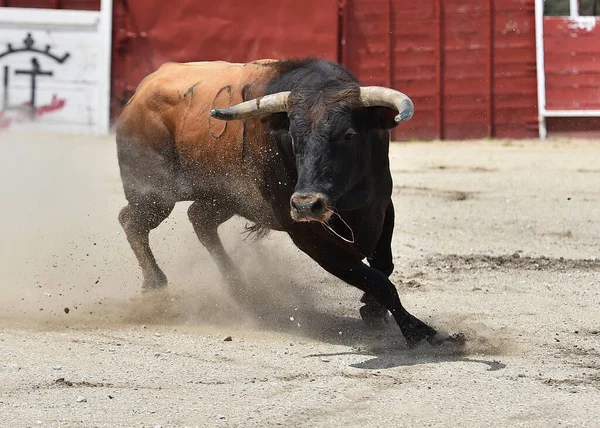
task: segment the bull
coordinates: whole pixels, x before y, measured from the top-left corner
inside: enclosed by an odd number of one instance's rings
[[[432,344],[438,344],[453,337],[438,332],[408,312],[402,305],[396,288],[389,278],[394,268],[391,245],[394,223],[394,207],[391,197],[393,187],[388,155],[391,128],[413,117],[413,102],[403,93],[387,88],[362,85],[348,70],[333,62],[308,58],[288,60],[262,60],[244,64],[221,62],[167,63],[145,78],[124,107],[118,122],[116,136],[118,162],[127,205],[119,212],[119,220],[142,270],[144,291],[167,286],[167,278],[156,262],[149,244],[149,232],[166,219],[178,201],[193,201],[187,213],[198,238],[216,263],[221,274],[231,286],[240,287],[242,276],[226,252],[218,235],[218,226],[237,214],[253,223],[251,230],[260,235],[269,230],[285,231],[296,246],[328,272],[363,291],[360,315],[367,323],[393,316],[410,347],[425,339]]]

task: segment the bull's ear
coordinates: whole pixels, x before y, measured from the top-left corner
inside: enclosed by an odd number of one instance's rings
[[[263,116],[260,119],[262,123],[266,124],[271,131],[287,131],[289,128],[289,120],[288,116],[286,112],[278,112],[280,113],[275,113]]]

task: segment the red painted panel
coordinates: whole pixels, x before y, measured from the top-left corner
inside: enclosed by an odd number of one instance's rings
[[[409,95],[415,104],[415,114],[411,120],[398,126],[393,133],[393,138],[397,140],[422,139],[432,139],[440,137],[439,76],[439,28],[439,14],[436,7],[438,0],[349,0],[345,3],[343,14],[345,18],[342,61],[363,84],[388,86],[404,92]]]
[[[494,119],[493,124],[495,137],[504,138],[533,138],[538,136],[536,59],[535,50],[535,23],[534,0],[503,0],[493,2],[494,27],[493,40],[493,82],[492,86]]]
[[[554,73],[551,77],[554,81],[550,89],[563,91],[570,88],[576,89],[591,88],[597,88],[600,83],[600,74],[589,71],[589,70],[581,72],[573,72],[573,70],[566,71],[568,72],[561,71]],[[596,95],[600,97],[600,94]],[[574,100],[575,103],[578,100]]]
[[[490,46],[491,18],[489,0],[446,0],[442,2],[443,38],[442,82],[444,95],[442,104],[443,114],[443,137],[449,139],[481,138],[491,135],[490,84]]]
[[[576,36],[578,37],[570,36],[569,38],[565,37],[550,37],[547,35],[544,41],[546,51],[554,53],[563,52],[567,54],[591,54],[596,55],[600,54],[600,46],[596,44],[597,40],[595,37],[590,37],[590,35],[584,36]]]
[[[558,73],[567,74],[566,69],[574,73],[585,73],[590,70],[594,70],[600,68],[600,56],[596,55],[581,55],[550,52],[545,51],[545,67],[546,73]]]
[[[586,138],[600,138],[600,118],[586,117],[588,118],[547,118],[547,127],[548,133],[554,136],[564,136]]]
[[[496,90],[494,94],[494,103],[496,110],[505,108],[506,109],[510,109],[512,104],[516,107],[525,105],[529,105],[531,111],[532,105],[532,97],[533,95],[537,96],[537,91],[531,89],[533,85],[537,85],[537,79],[529,76],[522,76],[518,77],[509,77],[497,78],[494,84]],[[530,112],[526,117],[530,117],[532,113]]]
[[[584,110],[596,110],[600,108],[600,91],[597,86],[579,87],[556,87],[556,86],[548,88],[546,92],[547,99],[552,101],[552,104],[547,103],[548,109],[559,109],[557,108]]]
[[[440,19],[439,0],[408,0],[402,1],[396,0],[391,2],[392,7],[391,11],[392,51],[390,62],[392,77],[393,87],[408,94],[415,104],[415,114],[411,120],[398,126],[394,131],[393,136],[395,140],[410,140],[414,139],[427,140],[437,139],[441,137],[441,122],[442,118],[441,101],[441,89],[440,34],[441,24]]]
[[[371,85],[390,86],[390,0],[349,0],[345,6],[345,37],[343,41],[342,61],[364,85]]]
[[[546,17],[544,21],[544,40],[546,79],[546,106],[548,110],[600,109],[600,18],[586,18],[586,23],[579,23],[568,18],[554,17]]]
[[[219,60],[242,62],[263,58],[279,58],[311,55],[332,60],[338,59],[338,6],[336,0],[308,0],[300,2],[293,0],[276,0],[245,3],[234,0],[222,0],[209,4],[193,0],[179,0],[176,8],[165,0],[116,0],[114,6],[113,35],[112,98],[112,117],[116,116],[143,77],[167,61],[187,62],[192,61]]]

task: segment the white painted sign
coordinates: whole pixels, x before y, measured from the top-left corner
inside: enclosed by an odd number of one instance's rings
[[[111,24],[112,1],[102,1],[102,12],[13,8],[0,8],[0,129],[59,132],[106,135],[109,131]]]

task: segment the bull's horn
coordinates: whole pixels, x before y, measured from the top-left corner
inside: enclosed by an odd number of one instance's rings
[[[414,113],[414,104],[408,96],[398,91],[389,88],[374,86],[369,86],[367,87],[360,87],[360,97],[362,102],[365,107],[379,106],[392,108],[398,111],[398,115],[395,116],[395,122],[398,123],[411,119]]]
[[[210,114],[217,119],[226,120],[238,120],[260,115],[281,112],[287,112],[288,108],[288,97],[290,93],[288,90],[287,92],[280,92],[263,96],[263,97],[254,99],[237,104],[227,108],[219,109],[211,109]]]

